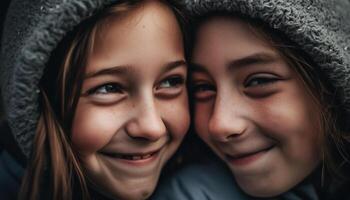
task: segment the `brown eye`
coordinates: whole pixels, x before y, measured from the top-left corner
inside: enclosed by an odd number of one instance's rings
[[[159,85],[157,89],[166,88],[173,88],[178,87],[184,84],[185,80],[183,77],[179,76],[175,76],[168,78],[162,81]]]
[[[262,73],[259,74],[257,74],[250,76],[244,84],[244,90],[247,95],[254,98],[265,98],[270,96],[274,94],[279,91],[277,82],[278,84],[282,79],[272,74]]]
[[[277,80],[276,79],[266,78],[255,78],[253,79],[246,84],[245,87],[261,86],[264,85],[273,83]]]
[[[275,83],[275,82],[280,80],[273,75],[267,74],[260,74],[258,75],[254,75],[248,78],[246,82],[245,80],[244,86],[247,87],[253,87],[264,86]]]
[[[209,84],[198,84],[193,87],[193,91],[194,93],[201,92],[210,91],[214,91],[216,90],[214,86]]]
[[[120,85],[116,83],[108,83],[94,88],[88,91],[88,95],[104,95],[112,93],[122,93],[123,91],[121,85]]]
[[[155,93],[158,97],[165,98],[174,98],[183,93],[181,92],[184,91],[185,87],[185,76],[181,75],[172,75],[174,76],[169,76],[166,78],[162,80],[161,80],[155,88]]]
[[[198,100],[205,100],[210,98],[214,96],[216,92],[216,86],[208,83],[195,83],[193,87],[192,86],[192,90],[194,97]]]

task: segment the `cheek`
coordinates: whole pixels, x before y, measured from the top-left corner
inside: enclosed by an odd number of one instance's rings
[[[189,127],[190,121],[189,109],[188,104],[187,95],[183,95],[173,100],[169,101],[168,100],[159,102],[159,111],[163,117],[163,119],[172,137],[172,139],[182,139],[187,132]]]
[[[90,105],[78,105],[72,127],[72,141],[75,147],[80,153],[85,154],[93,153],[97,151],[106,145],[117,131],[121,121],[117,119],[122,119],[121,116],[117,116],[113,109],[109,108],[103,108],[97,107]]]
[[[205,102],[201,102],[199,103],[195,103],[194,119],[194,123],[196,132],[204,141],[208,143],[209,135],[208,126],[210,118],[211,113],[212,111],[212,107],[210,103]]]
[[[291,154],[292,158],[297,159],[303,160],[307,162],[315,160],[319,160],[320,145],[320,141],[322,134],[320,128],[319,120],[319,115],[317,111],[312,104],[305,104],[305,102],[295,103],[294,107],[291,106],[289,111],[291,118],[290,116],[288,127],[290,131],[285,133],[290,133],[285,136],[288,140],[288,147],[287,151]]]
[[[288,95],[283,95],[269,100],[259,107],[255,108],[259,110],[259,119],[264,122],[261,123],[265,130],[264,132],[278,141],[281,145],[282,151],[289,156],[290,159],[297,160],[311,160],[318,159],[319,157],[318,153],[320,149],[320,142],[321,133],[319,127],[319,115],[315,107],[308,98],[306,94],[292,93]]]

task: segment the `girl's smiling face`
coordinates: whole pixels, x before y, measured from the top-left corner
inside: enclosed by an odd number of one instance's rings
[[[249,195],[261,197],[272,197],[287,191],[299,183],[316,168],[320,160],[320,115],[312,98],[307,91],[298,74],[288,65],[286,60],[267,42],[257,35],[247,23],[236,18],[224,17],[214,17],[204,22],[199,28],[193,52],[193,82],[195,101],[195,127],[198,134],[216,153],[223,160],[227,163],[240,187]]]
[[[94,49],[87,62],[87,66],[82,87],[82,92],[77,107],[72,127],[72,139],[74,148],[78,151],[91,183],[99,190],[111,197],[122,199],[143,199],[148,197],[154,190],[162,168],[179,146],[189,126],[189,117],[186,86],[187,70],[184,55],[182,34],[176,19],[170,8],[157,1],[147,1],[138,8],[128,11],[126,15],[109,18],[103,26],[95,42]]]

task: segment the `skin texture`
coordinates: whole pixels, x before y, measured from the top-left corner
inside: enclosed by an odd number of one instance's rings
[[[195,129],[200,136],[230,168],[238,184],[247,194],[258,197],[271,197],[279,195],[289,190],[299,183],[315,169],[320,161],[320,146],[319,115],[315,105],[296,71],[288,65],[285,59],[267,42],[257,35],[247,23],[237,18],[221,16],[217,16],[207,20],[199,27],[193,53],[193,79],[195,102]]]
[[[78,151],[91,183],[100,191],[107,196],[118,199],[145,199],[153,192],[159,177],[162,168],[179,146],[189,126],[189,118],[187,94],[185,84],[187,73],[182,42],[182,35],[175,17],[170,8],[158,1],[146,1],[141,6],[130,11],[126,15],[110,18],[105,24],[98,34],[93,53],[88,59],[87,67],[80,97],[72,127],[72,139],[74,146]],[[131,160],[130,155],[135,156],[139,159],[140,155],[147,156],[139,160]]]

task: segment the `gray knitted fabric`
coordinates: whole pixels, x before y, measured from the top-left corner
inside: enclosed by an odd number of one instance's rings
[[[340,103],[346,111],[347,116],[350,116],[350,0],[219,0],[185,0],[187,6],[193,16],[200,16],[208,13],[221,11],[238,13],[254,19],[259,19],[265,22],[273,29],[281,31],[292,41],[299,45],[300,48],[309,55],[318,66],[336,90]]]
[[[1,43],[0,66],[0,76],[3,102],[5,110],[6,118],[13,133],[22,151],[27,157],[30,155],[39,114],[38,101],[38,84],[42,76],[45,66],[49,59],[52,52],[68,31],[72,30],[76,25],[94,13],[117,0],[12,0],[6,18]]]

